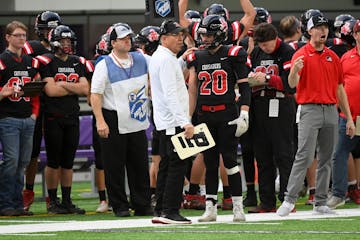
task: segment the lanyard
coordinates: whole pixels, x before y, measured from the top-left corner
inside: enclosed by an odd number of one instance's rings
[[[128,55],[130,59],[130,62],[129,73],[126,69],[123,65],[123,64],[120,63],[120,61],[117,56],[113,53],[111,53],[116,62],[125,73],[128,78],[129,79],[130,79],[132,74],[133,60],[130,54]]]

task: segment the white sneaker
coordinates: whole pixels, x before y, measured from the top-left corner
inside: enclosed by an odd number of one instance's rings
[[[207,222],[216,221],[217,215],[217,204],[214,205],[212,201],[211,200],[207,200],[206,203],[206,208],[204,213],[198,220],[198,222]]]
[[[345,204],[345,199],[343,199],[339,197],[332,195],[334,196],[331,196],[328,200],[326,204],[330,209],[335,209],[337,207],[341,206]]]
[[[108,203],[105,201],[101,201],[97,209],[96,210],[97,213],[103,213],[108,211],[109,210]]]
[[[243,208],[242,197],[233,197],[233,212],[234,216],[233,218],[233,222],[237,222],[246,221],[245,214]]]
[[[332,214],[336,214],[336,212],[332,210],[327,206],[323,205],[325,206],[314,206],[313,210],[313,214],[316,215]]]
[[[277,215],[282,216],[280,217],[288,216],[293,209],[294,209],[295,205],[295,204],[285,201],[284,200],[280,207],[276,210]]]

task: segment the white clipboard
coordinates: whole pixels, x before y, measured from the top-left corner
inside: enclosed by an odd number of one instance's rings
[[[198,153],[202,152],[214,146],[215,146],[215,142],[206,124],[202,123],[194,127],[194,134],[193,138],[189,139],[185,139],[184,132],[178,134],[171,137],[171,140],[179,157],[183,160]]]

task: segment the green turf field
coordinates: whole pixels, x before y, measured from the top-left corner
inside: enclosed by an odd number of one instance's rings
[[[117,218],[111,213],[98,214],[94,212],[98,203],[98,198],[83,198],[82,192],[91,192],[90,183],[75,183],[73,191],[73,201],[79,206],[87,210],[87,215],[61,215],[51,216],[46,214],[45,202],[37,198],[31,209],[36,215],[28,217],[0,217],[0,228],[6,229],[7,227],[14,226],[18,228],[27,224],[34,224],[33,227],[43,223],[44,225],[43,231],[38,231],[30,233],[2,234],[0,231],[0,239],[18,240],[19,239],[57,239],[61,240],[78,239],[87,239],[91,240],[100,239],[129,239],[133,240],[166,239],[184,239],[188,240],[213,239],[293,239],[327,239],[331,238],[336,239],[360,239],[360,216],[337,218],[290,220],[277,220],[236,223],[229,222],[212,224],[197,224],[176,226],[164,225],[142,225],[143,222],[150,223],[151,216],[145,219],[141,217]],[[94,230],[68,231],[64,230],[58,231],[49,231],[46,227],[53,223],[61,227],[69,224],[75,226],[82,223],[95,225]],[[295,208],[299,212],[313,209],[312,207],[304,205],[306,198],[300,198]],[[183,215],[189,217],[202,215],[202,211],[190,210],[182,210]],[[97,228],[96,225],[101,222],[115,222],[115,227],[108,229]],[[134,220],[138,219],[139,225],[135,227],[120,228],[126,226],[127,220]],[[350,203],[341,208],[350,208],[358,211],[359,209],[357,205]],[[36,196],[41,196],[41,185],[35,187],[36,192]],[[231,214],[231,211],[225,211],[219,210],[218,215]]]

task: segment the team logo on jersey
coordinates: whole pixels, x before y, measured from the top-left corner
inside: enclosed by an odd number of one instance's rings
[[[130,114],[131,118],[132,118],[141,122],[145,121],[147,117],[147,106],[146,101],[147,103],[147,98],[145,92],[146,87],[145,85],[139,90],[135,90],[129,93],[128,98],[129,102]]]
[[[168,0],[156,0],[155,3],[155,9],[156,13],[162,17],[166,17],[171,11],[170,1]]]
[[[326,59],[327,60],[325,61],[332,62],[332,60],[331,56],[327,56]]]

